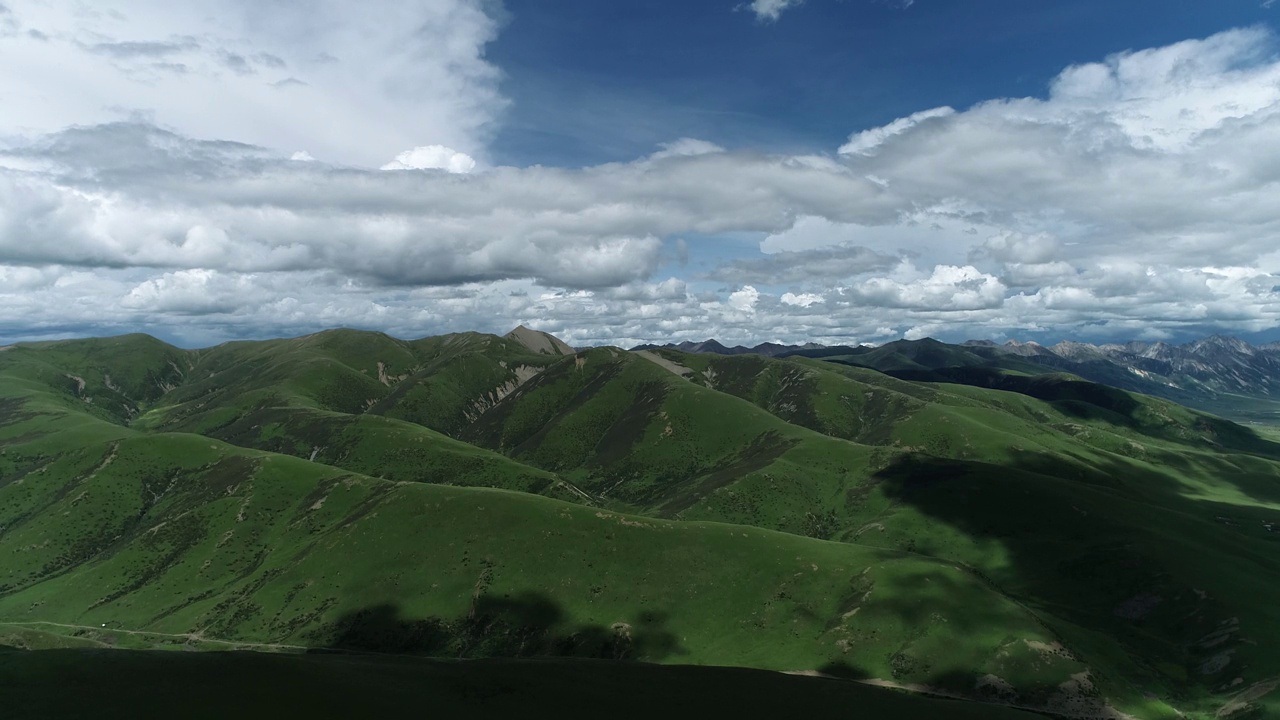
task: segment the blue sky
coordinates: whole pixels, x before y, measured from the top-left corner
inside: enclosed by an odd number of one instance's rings
[[[462,330],[502,332],[521,322],[583,345],[717,338],[727,342],[882,342],[898,338],[1180,341],[1219,331],[1258,340],[1280,337],[1280,43],[1270,0],[1171,1],[861,0],[556,0],[302,0],[298,2],[113,0],[90,4],[0,0],[0,310],[0,341],[144,331],[187,346],[352,326],[412,337]]]
[[[1086,0],[1048,3],[1019,0],[920,0],[905,7],[891,0],[812,0],[787,10],[775,21],[763,21],[738,0],[690,2],[651,0],[558,0],[554,3],[507,0],[505,26],[487,56],[504,71],[503,92],[514,102],[492,145],[496,162],[515,164],[583,165],[631,160],[676,137],[699,137],[727,147],[779,152],[819,152],[838,145],[855,130],[879,126],[922,109],[946,105],[962,108],[994,97],[1045,96],[1049,81],[1067,66],[1131,49],[1155,47],[1232,28],[1272,22],[1275,15],[1257,0]]]

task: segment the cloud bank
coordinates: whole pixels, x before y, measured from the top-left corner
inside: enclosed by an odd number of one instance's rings
[[[486,166],[477,122],[445,117],[429,139],[413,133],[375,141],[377,126],[354,139],[327,128],[297,140],[239,131],[260,116],[237,109],[223,128],[206,127],[165,106],[112,119],[63,99],[9,116],[0,140],[0,338],[147,329],[194,345],[234,337],[298,333],[335,325],[369,326],[408,337],[467,328],[501,332],[522,321],[580,344],[674,339],[876,341],[906,336],[1001,337],[1049,332],[1086,337],[1163,337],[1206,329],[1247,332],[1280,326],[1280,64],[1269,32],[1252,27],[1065,68],[1040,97],[994,99],[966,109],[928,109],[879,128],[860,129],[827,154],[793,155],[737,151],[682,137],[637,160],[582,168]],[[216,73],[226,87],[290,76],[320,88],[345,60],[309,56],[306,26],[262,42],[218,45],[208,36],[179,36],[176,23],[136,37],[61,30],[40,12],[14,4],[18,34],[0,43],[0,62],[37,40],[21,33],[39,27],[70,57],[92,56],[117,83],[139,82],[127,73],[164,73],[153,64],[180,62]],[[414,5],[422,32],[457,17],[463,34],[441,57],[457,88],[444,107],[500,109],[489,69],[475,51],[494,30],[474,4],[443,2]],[[400,102],[423,77],[387,71],[383,102]],[[246,4],[243,16],[284,27],[293,16],[258,15]],[[336,123],[378,116],[377,104]]]
[[[141,119],[189,137],[229,139],[288,152],[303,150],[326,162],[378,167],[408,149],[439,144],[481,158],[494,123],[506,105],[498,90],[500,71],[484,59],[484,47],[496,37],[499,26],[482,0],[369,0],[356,6],[340,0],[307,0],[265,3],[248,0],[194,0],[178,3],[155,0],[107,0],[90,4],[9,0],[7,17],[24,30],[0,41],[0,66],[24,70],[0,74],[0,136],[31,136],[65,127]]]

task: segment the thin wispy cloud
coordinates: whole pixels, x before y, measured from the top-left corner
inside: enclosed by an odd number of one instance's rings
[[[760,20],[766,22],[776,22],[785,10],[802,4],[805,0],[752,0],[748,7],[755,15]]]

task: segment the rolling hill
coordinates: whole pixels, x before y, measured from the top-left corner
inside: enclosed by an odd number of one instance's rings
[[[53,642],[277,650],[320,648],[457,657],[587,657],[814,672],[1038,709],[1069,717],[1176,717],[1265,711],[1279,669],[1280,613],[1268,599],[1280,576],[1280,446],[1241,426],[1159,399],[1036,369],[1020,356],[997,365],[973,349],[927,343],[879,351],[874,369],[840,355],[823,358],[570,348],[532,330],[501,337],[467,333],[407,342],[376,333],[341,330],[293,339],[180,350],[143,336],[13,346],[0,355],[0,644],[39,647]]]

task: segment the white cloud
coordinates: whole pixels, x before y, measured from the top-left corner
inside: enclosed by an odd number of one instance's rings
[[[1165,47],[1113,55],[1104,62],[1067,67],[1053,82],[1048,103],[1024,103],[1009,108],[1014,115],[1024,110],[1029,119],[1080,122],[1103,120],[1117,128],[1133,147],[1177,152],[1191,150],[1191,143],[1201,135],[1221,127],[1226,122],[1265,112],[1272,113],[1280,99],[1280,75],[1273,63],[1257,64],[1251,61],[1262,60],[1270,37],[1264,29],[1256,28],[1222,33],[1203,40],[1189,40]]]
[[[821,284],[852,277],[874,270],[887,269],[898,263],[895,256],[878,253],[862,246],[843,243],[836,245],[793,251],[782,250],[756,259],[739,260],[721,265],[710,274],[710,278],[732,282],[791,283]],[[774,234],[770,239],[780,237]]]
[[[421,146],[399,153],[393,161],[382,166],[381,170],[438,169],[442,169],[455,174],[463,174],[471,172],[476,168],[476,161],[470,156],[441,145]]]
[[[756,16],[758,20],[772,22],[777,21],[783,12],[789,8],[800,5],[804,0],[752,0],[748,7]]]
[[[949,117],[955,114],[954,108],[944,106],[918,112],[906,117],[898,119],[885,126],[869,129],[855,134],[837,151],[843,155],[872,155],[879,146],[889,139],[902,134],[930,120]]]
[[[500,73],[484,57],[484,46],[496,37],[498,25],[483,0],[374,0],[356,5],[336,0],[264,3],[245,0],[198,0],[176,3],[153,0],[110,0],[92,4],[10,0],[12,17],[47,37],[21,36],[0,44],[0,66],[25,70],[0,74],[0,135],[30,135],[129,118],[144,118],[189,136],[242,141],[287,152],[302,146],[328,162],[374,167],[406,148],[437,142],[474,156],[482,155],[492,124],[505,106],[497,88]]]
[[[1061,249],[1056,239],[1047,233],[1027,234],[1009,231],[1002,231],[988,238],[971,254],[976,257],[989,257],[1006,263],[1035,264],[1049,263],[1061,255]]]
[[[806,293],[796,294],[788,292],[783,294],[779,299],[783,304],[797,306],[807,308],[815,304],[823,302],[823,298],[819,295],[811,293]]]
[[[790,252],[814,252],[825,249],[829,252],[842,247],[862,247],[883,255],[904,253],[926,256],[937,261],[958,262],[965,260],[968,247],[975,237],[996,235],[1006,231],[1001,225],[991,223],[981,208],[952,199],[928,207],[900,208],[894,218],[876,223],[840,222],[817,216],[800,216],[790,228],[771,234],[760,244],[762,252],[772,255]]]
[[[953,338],[1047,331],[1118,337],[1203,330],[1251,331],[1280,325],[1280,84],[1271,35],[1251,28],[1065,69],[1044,98],[998,99],[951,113],[935,111],[853,135],[854,152],[799,156],[725,151],[705,141],[681,139],[644,158],[580,169],[491,167],[475,173],[384,172],[341,165],[342,154],[292,129],[277,142],[241,144],[170,121],[137,119],[20,136],[5,128],[0,149],[0,336],[157,326],[205,339],[308,331],[335,324],[375,327],[407,335],[473,328],[498,331],[520,318],[536,318],[574,343],[706,338],[853,341],[942,332]],[[275,73],[302,78],[294,40],[232,48],[255,74],[244,76],[195,40],[231,85]],[[132,68],[146,57],[185,58],[184,37],[160,30],[100,41],[140,44],[90,51],[96,63]],[[438,127],[470,127],[455,144],[448,131],[400,138],[365,163],[369,168],[425,141],[459,149],[400,164],[446,166],[457,152],[484,161],[479,125],[442,123]],[[670,270],[672,239],[686,242],[688,270]],[[320,163],[289,160],[299,146],[314,152]],[[0,46],[3,62],[27,39]],[[21,107],[5,120],[45,111]],[[732,244],[732,261],[714,255]]]
[[[30,168],[0,171],[0,261],[266,272],[289,270],[335,270],[395,284],[442,284],[526,277],[573,287],[604,287],[646,278],[659,263],[663,238],[683,231],[707,234],[745,228],[768,231],[787,227],[799,202],[824,212],[877,214],[878,198],[856,199],[868,183],[842,171],[776,158],[743,157],[725,153],[643,160],[580,170],[498,168],[474,174],[370,172],[274,158],[252,147],[192,140],[137,123],[70,129],[0,155],[0,166]]]
[[[183,315],[202,315],[231,312],[244,306],[268,300],[268,296],[255,283],[255,275],[226,274],[211,270],[184,270],[165,274],[142,282],[130,289],[119,301],[123,308],[150,312]]]
[[[1006,288],[998,278],[984,273],[972,266],[937,265],[927,277],[905,262],[892,277],[874,277],[845,289],[845,293],[868,305],[946,312],[958,310],[988,309],[1000,306],[1005,300]]]
[[[756,304],[760,297],[760,293],[755,287],[748,285],[737,291],[730,294],[728,298],[728,304],[732,307],[740,311],[748,313],[754,312]]]
[[[1011,287],[1020,288],[1034,288],[1048,285],[1067,284],[1079,281],[1081,271],[1070,263],[1059,261],[1026,264],[1020,263],[1006,263],[1002,275],[1002,282]]]
[[[670,142],[660,144],[661,150],[652,154],[649,159],[660,159],[668,157],[693,156],[725,152],[724,148],[713,143],[699,139],[686,137]]]

